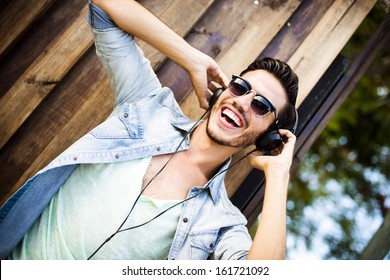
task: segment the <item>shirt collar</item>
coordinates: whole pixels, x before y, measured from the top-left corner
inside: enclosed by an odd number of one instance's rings
[[[190,120],[186,119],[178,121],[176,121],[171,123],[173,126],[179,129],[187,132],[195,125],[197,121]],[[199,124],[201,122],[200,120]]]
[[[232,159],[230,156],[223,164],[222,166],[214,176],[206,183],[205,187],[208,187],[211,198],[213,200],[214,204],[218,203],[220,197],[221,191],[221,189],[225,187],[224,180],[227,171]]]

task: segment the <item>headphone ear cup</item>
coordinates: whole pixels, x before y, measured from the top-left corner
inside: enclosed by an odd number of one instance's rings
[[[269,131],[258,137],[255,143],[256,147],[256,149],[262,152],[263,154],[270,155],[272,150],[276,149],[277,148],[282,144],[285,139],[280,135],[278,131],[277,124],[276,124],[272,127],[271,127]],[[294,122],[293,127],[289,128],[285,128],[290,130],[293,134],[296,134],[296,132],[298,124],[298,112],[294,106]]]
[[[218,88],[216,91],[211,97],[209,101],[209,109],[211,109],[214,104],[215,104],[219,97],[225,89],[223,88]]]
[[[257,150],[261,151],[264,154],[270,154],[271,151],[277,148],[282,144],[283,140],[281,136],[276,129],[273,129],[258,137],[255,143]]]

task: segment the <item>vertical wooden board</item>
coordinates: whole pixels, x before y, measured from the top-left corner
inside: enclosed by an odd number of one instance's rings
[[[228,74],[238,73],[245,68],[254,60],[255,60],[275,35],[299,6],[300,1],[290,1],[285,5],[276,10],[272,10],[269,6],[260,5],[254,8],[254,12],[245,26],[234,39],[234,44],[229,48],[222,50],[221,54],[216,58],[223,70]],[[252,169],[247,162],[245,160],[229,171],[225,180],[229,196],[233,194],[250,171]],[[196,96],[193,91],[181,104],[183,111],[192,118],[196,119],[202,114],[202,110],[199,108]],[[237,154],[235,160],[241,157],[247,152],[254,149],[251,147]]]
[[[236,41],[238,36],[246,26],[253,15],[257,11],[257,7],[252,2],[248,1],[243,2],[231,0],[229,1],[216,1],[204,16],[191,30],[186,39],[191,45],[214,58],[216,58],[222,51],[231,47]],[[182,68],[168,60],[157,73],[163,85],[171,88],[175,94],[176,99],[180,102],[185,98],[192,88],[188,75]]]
[[[61,46],[68,46],[72,49],[76,45],[80,48],[80,44],[72,44],[72,41],[63,33],[59,38],[54,46],[50,46],[44,56],[33,64],[19,79],[4,97],[0,101],[4,106],[3,108],[13,108],[14,110],[1,111],[2,120],[5,122],[2,126],[4,130],[8,129],[10,130],[3,131],[0,144],[4,144],[12,134],[51,90],[57,84],[78,58],[72,59],[71,53]],[[78,18],[66,31],[72,35],[70,39],[77,38],[74,33],[87,34],[81,38],[86,38],[85,42],[89,43],[86,47],[92,42],[92,38],[85,20],[86,11],[87,5]],[[184,34],[187,30],[181,26],[187,26],[199,16],[211,2],[210,0],[196,1],[193,8],[199,13],[191,13],[192,17],[175,17],[186,23],[175,29]],[[180,1],[175,1],[166,8],[162,10],[161,16],[174,24],[175,22],[171,20],[175,14],[178,14],[183,6]],[[19,118],[19,122],[15,122],[15,115],[16,113]],[[158,10],[159,5],[153,5],[153,9]],[[76,51],[75,54],[82,54],[82,51]],[[41,92],[37,95],[32,95],[33,92]],[[26,93],[30,97],[27,103],[26,95]],[[66,58],[59,55],[63,52]],[[83,26],[86,30],[79,28]],[[149,1],[149,6],[153,1]],[[67,45],[64,40],[69,42]],[[81,45],[83,49],[87,48]],[[46,74],[45,71],[51,71]],[[150,47],[147,51],[152,49]]]
[[[42,54],[25,72],[16,82],[6,94],[1,97],[0,102],[0,147],[2,147],[29,116],[52,89],[65,75],[92,44],[92,36],[88,27],[85,21],[85,15],[87,11],[86,5],[80,13],[84,16],[79,16],[52,44],[48,46],[47,51]]]
[[[216,59],[219,64],[225,73],[229,76],[232,74],[239,73],[255,60],[271,40],[297,8],[299,5],[300,1],[296,0],[297,1],[290,1],[276,10],[273,10],[264,4],[261,4],[253,8],[254,10],[246,25],[245,26],[234,39],[234,44],[232,44],[230,48],[223,49]],[[198,106],[194,106],[194,104],[198,104],[198,102],[194,92],[191,92],[187,98],[182,102],[181,106],[186,114],[191,118],[197,119],[202,114],[202,110]]]
[[[105,71],[100,67],[93,67],[99,63],[93,48],[89,50],[84,57],[60,85],[54,89],[52,93],[39,105],[37,109],[2,149],[0,155],[0,169],[7,172],[1,172],[0,179],[0,198],[2,200],[15,191],[15,185],[19,182],[23,183],[36,172],[51,161],[55,156],[59,154],[75,140],[81,136],[81,133],[87,132],[90,127],[96,125],[98,121],[106,116],[108,111],[113,102],[111,92],[99,92],[99,88],[104,84],[108,87],[108,81]],[[71,118],[87,104],[89,104],[95,95],[102,97],[101,103],[95,105],[97,110],[89,115],[78,119],[79,128],[71,130],[66,128]],[[53,145],[53,138],[59,138]],[[50,155],[45,151],[50,149]],[[105,102],[110,103],[104,107]]]
[[[157,16],[167,25],[183,38],[186,35],[194,24],[207,10],[213,2],[213,0],[199,0],[197,1],[187,1],[184,5],[182,1],[170,1],[165,4],[159,2],[152,5],[151,1],[145,1],[145,7]],[[157,69],[162,63],[166,57],[160,52],[141,40],[137,40],[138,44],[144,52],[146,56],[151,62],[154,69]]]
[[[328,10],[310,34],[301,45],[288,62],[300,77],[300,87],[297,103],[298,107],[329,66],[334,59],[344,46],[371,9],[375,5],[376,0],[337,0]]]
[[[92,37],[89,26],[86,22],[87,6],[85,2],[84,6],[76,20],[71,21],[71,25],[63,32],[56,37],[53,43],[44,50],[41,56],[36,59],[30,67],[26,70],[6,93],[0,98],[0,108],[5,108],[0,111],[0,147],[4,144],[35,109],[46,95],[59,83],[64,76],[89,47],[92,43]],[[153,9],[157,9],[160,5],[153,5]],[[148,1],[150,6],[153,1]],[[204,1],[201,1],[204,5]]]
[[[356,84],[380,51],[389,46],[390,40],[390,14],[387,14],[376,31],[367,43],[366,43],[364,48],[354,60],[352,64],[348,67],[347,71],[343,71],[340,81],[333,87],[332,94],[328,96],[323,102],[321,106],[315,113],[316,117],[306,122],[305,129],[300,134],[303,139],[298,139],[297,146],[298,149],[295,154],[298,159],[302,159],[304,155],[334,114],[354,88]],[[313,97],[312,93],[303,101],[302,105],[307,105]],[[322,84],[317,84],[314,89],[315,89]]]
[[[53,0],[28,1],[18,0],[14,0],[3,10],[1,10],[0,15],[0,57],[2,57],[8,49],[10,47],[15,43],[24,32],[26,32],[29,27],[53,2]]]
[[[56,123],[58,121],[61,127],[54,129],[53,133],[48,129],[42,132],[45,136],[47,133],[49,139],[43,139],[46,137],[36,138],[29,143],[30,139],[36,137],[37,131],[37,127],[44,126],[45,123],[50,122],[50,115],[45,114],[44,110],[48,108],[53,108],[52,113],[62,105],[57,103],[54,97],[47,98],[48,102],[44,102],[39,105],[37,113],[41,117],[35,117],[35,114],[30,117],[28,125],[23,126],[14,137],[21,145],[8,150],[8,144],[6,147],[8,152],[3,154],[19,160],[24,156],[23,152],[27,151],[31,158],[23,162],[24,169],[22,168],[11,176],[15,175],[13,180],[20,178],[20,181],[11,186],[12,190],[8,192],[6,196],[10,194],[21,184],[33,173],[45,164],[59,151],[66,147],[69,141],[73,141],[72,137],[77,137],[81,130],[86,130],[88,126],[93,126],[104,118],[108,114],[110,105],[104,97],[107,96],[110,91],[108,84],[103,84],[108,81],[101,77],[98,77],[95,87],[91,84],[87,85],[81,82],[72,85],[75,87],[79,85],[87,89],[97,91],[89,97],[90,103],[82,100],[73,112],[70,105],[81,100],[75,99],[66,104],[66,108],[61,109],[64,113],[63,118],[55,118]],[[63,88],[54,90],[55,94],[60,94],[68,90],[73,90],[70,81],[66,82],[67,79],[75,79],[72,72],[60,83],[70,83]],[[223,61],[223,57],[228,50],[221,48],[221,52],[216,56],[218,61]],[[86,116],[86,127],[80,126],[80,120]],[[1,169],[13,172],[12,168],[8,168],[5,162]],[[239,167],[237,171],[238,176],[242,176],[243,171]],[[238,37],[234,39],[234,44],[240,44]],[[96,107],[102,105],[101,115]],[[36,120],[41,121],[39,125],[33,124]],[[192,105],[198,107],[197,99]],[[234,192],[234,188],[229,187],[229,192]],[[6,180],[2,180],[0,184],[7,184]],[[72,136],[65,139],[68,132]],[[27,149],[29,144],[31,144],[31,150]],[[51,124],[47,127],[55,127],[55,125]],[[102,87],[98,86],[98,83],[102,83]],[[21,148],[22,152],[18,152],[18,148]],[[97,67],[92,64],[88,67]],[[249,27],[245,26],[243,32]],[[73,73],[81,73],[76,70]],[[229,185],[231,180],[228,177]],[[10,186],[6,186],[9,191]],[[62,100],[66,100],[66,93],[64,99]],[[3,186],[1,186],[1,191],[3,190]],[[197,115],[196,111],[193,115]],[[45,141],[43,145],[41,141]],[[15,152],[11,154],[11,150]],[[151,3],[147,0],[146,3]],[[259,54],[252,54],[257,56]],[[21,174],[20,176],[15,174]]]
[[[273,57],[284,61],[288,61],[308,35],[318,23],[318,19],[323,16],[335,0],[312,0],[310,1],[302,1],[298,9],[263,51],[260,57]]]
[[[60,34],[61,34],[66,27],[77,18],[81,9],[85,4],[86,0],[73,0],[71,1],[55,1],[45,13],[29,28],[28,32],[24,33],[21,39],[9,50],[5,56],[0,59],[0,80],[0,98],[9,90],[12,85],[35,60],[46,50],[48,45]]]
[[[50,96],[43,101],[26,125],[21,128],[11,144],[6,146],[0,157],[0,166],[7,168],[7,166],[18,166],[17,170],[6,176],[0,176],[1,193],[4,200],[8,197],[29,178],[74,141],[105,119],[112,109],[113,99],[112,92],[106,75],[90,70],[94,68],[102,69],[100,63],[95,58],[87,62],[81,63],[69,73],[53,93],[59,97]],[[192,11],[192,22],[177,27],[176,31],[185,34],[191,29],[195,21],[204,13],[205,7],[209,5],[210,1],[203,2],[201,7],[195,5],[196,9]],[[167,17],[172,17],[173,8],[169,6],[164,9],[158,9],[158,4],[152,7],[162,13],[163,21]],[[68,111],[61,116],[56,115],[58,109]],[[58,125],[54,126],[51,114],[55,114]],[[64,104],[62,100],[67,100],[68,94],[72,94],[71,101]],[[91,72],[91,77],[84,76],[84,71]],[[158,65],[158,60],[152,60],[152,65]],[[84,95],[89,96],[87,101],[82,96]],[[186,14],[176,14],[180,18]],[[177,4],[182,1],[168,2]],[[26,151],[30,157],[24,156]],[[155,1],[148,1],[149,5]],[[33,145],[34,149],[28,149]],[[49,124],[46,129],[45,124]],[[39,129],[40,133],[36,134]]]
[[[288,62],[300,78],[300,88],[297,101],[297,106],[299,106],[303,99],[309,92],[325,71],[357,28],[374,4],[375,0],[363,1],[340,1],[334,2],[310,33]],[[234,193],[237,187],[252,169],[248,163],[242,163],[229,173],[227,179],[227,188],[230,196]]]

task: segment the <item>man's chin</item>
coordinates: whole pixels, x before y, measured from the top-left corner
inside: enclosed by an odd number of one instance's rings
[[[233,148],[245,148],[251,145],[256,141],[252,141],[246,137],[242,135],[238,137],[233,138],[233,137],[218,135],[209,129],[207,127],[206,131],[209,138],[215,143],[222,146],[225,146]]]
[[[215,143],[222,146],[225,146],[233,148],[245,148],[250,146],[254,144],[258,134],[246,132],[241,132],[239,135],[235,136],[229,135],[224,135],[227,134],[222,132],[224,131],[217,131],[218,127],[214,130],[210,125],[210,119],[207,119],[206,128],[206,132],[209,138]]]

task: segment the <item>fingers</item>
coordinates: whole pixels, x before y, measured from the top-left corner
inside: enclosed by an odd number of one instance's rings
[[[205,95],[203,96],[202,97],[199,93],[198,96],[197,94],[198,98],[199,105],[202,109],[207,110],[209,106],[208,100],[207,99]]]
[[[224,76],[213,77],[209,76],[206,78],[208,82],[204,83],[202,78],[199,82],[193,81],[193,85],[197,95],[199,103],[201,108],[206,109],[208,109],[209,105],[208,101],[211,97],[211,95],[215,93],[218,89],[222,87],[227,87],[225,86],[226,80],[227,80],[225,75],[221,72]]]
[[[285,129],[280,129],[279,132],[281,136],[286,138],[288,140],[284,142],[283,146],[283,150],[286,150],[286,152],[291,153],[293,152],[296,140],[296,136],[290,131]]]
[[[273,150],[270,155],[264,155],[258,151],[251,153],[248,157],[249,162],[251,165],[253,167],[264,171],[270,168],[276,167],[276,169],[282,169],[286,170],[289,169],[292,163],[293,154],[296,140],[296,137],[290,130],[280,129],[279,132],[281,136],[287,139],[286,141],[281,144],[278,148]]]
[[[221,87],[220,85],[213,81],[211,81],[210,83],[209,81],[208,88],[212,93],[213,93],[217,91],[217,89]]]
[[[212,58],[207,55],[200,53],[201,55],[198,61],[197,67],[192,68],[189,72],[191,79],[191,81],[197,95],[200,107],[207,110],[209,104],[208,103],[207,98],[209,95],[208,90],[215,92],[217,87],[227,87],[229,82],[226,76],[222,71],[219,66]],[[213,83],[220,84],[216,87]]]
[[[289,138],[295,135],[289,130],[287,129],[279,129],[279,133],[283,136],[287,136]]]
[[[206,98],[207,88],[208,85],[207,80],[207,75],[206,71],[198,71],[200,72],[188,73],[190,74],[191,82],[193,86],[198,99],[199,104],[202,109],[207,109],[208,107],[208,102]]]
[[[220,85],[225,88],[227,88],[227,87],[229,83],[229,81],[226,75],[220,70],[219,71],[219,72],[217,76],[215,78],[215,82],[216,82]]]

